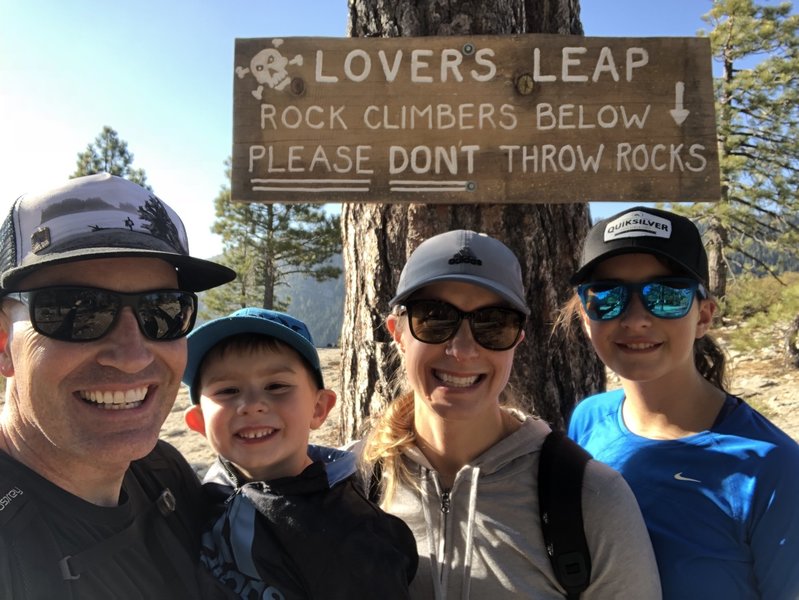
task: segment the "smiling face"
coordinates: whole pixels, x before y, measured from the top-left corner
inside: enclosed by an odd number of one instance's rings
[[[285,344],[273,342],[255,347],[232,346],[219,353],[212,350],[203,362],[200,375],[200,403],[186,410],[186,422],[190,428],[205,435],[214,451],[234,464],[248,480],[268,480],[299,475],[310,462],[307,452],[310,431],[320,427],[335,403],[335,393],[330,390],[317,388],[314,378],[299,354]]]
[[[511,373],[515,347],[502,351],[488,350],[476,343],[466,320],[462,322],[455,336],[446,342],[435,344],[424,343],[414,338],[409,329],[406,316],[391,314],[387,320],[387,326],[403,356],[408,383],[414,392],[417,421],[428,418],[479,422],[489,413],[499,411],[499,396],[506,386]],[[442,300],[466,312],[489,306],[507,306],[500,296],[480,286],[459,282],[443,282],[429,285],[414,294],[412,299]]]
[[[670,386],[678,385],[681,378],[693,376],[696,370],[693,354],[694,341],[707,333],[715,310],[715,304],[712,300],[695,298],[689,313],[684,317],[676,319],[659,319],[647,312],[638,296],[634,294],[628,307],[618,318],[606,321],[591,321],[581,308],[584,326],[600,359],[623,379],[640,383],[661,382]],[[638,282],[675,275],[669,267],[653,255],[636,253],[612,257],[599,264],[592,274],[591,281],[614,280],[624,282]]]
[[[186,340],[152,341],[144,337],[130,308],[125,307],[113,329],[96,341],[76,343],[53,340],[33,331],[27,306],[8,298],[0,315],[0,333],[4,339],[0,362],[0,372],[9,379],[2,426],[8,444],[16,449],[14,456],[53,482],[68,473],[79,478],[80,468],[109,469],[122,473],[130,461],[142,457],[153,449],[161,428],[175,401],[186,359]],[[39,269],[21,282],[21,290],[60,285],[92,286],[118,291],[129,292],[178,287],[175,268],[159,259],[115,258],[81,261]]]

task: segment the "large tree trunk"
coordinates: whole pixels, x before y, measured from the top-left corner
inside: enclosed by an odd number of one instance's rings
[[[708,253],[709,281],[707,282],[710,293],[717,298],[724,298],[726,294],[728,271],[724,253],[729,241],[729,230],[721,218],[718,210],[711,216],[705,236],[706,245]],[[726,128],[721,127],[718,136],[718,147],[721,175],[720,206],[729,206],[730,198],[730,192],[729,171],[726,167],[729,159]],[[726,85],[721,87],[721,95],[718,102],[720,113],[718,122],[728,124],[734,122],[733,99],[728,93],[729,87]],[[732,60],[725,58],[723,65],[723,80],[728,84],[734,76],[734,68]]]
[[[274,272],[268,265],[263,272],[263,291],[262,304],[263,308],[272,310],[274,307]],[[269,265],[268,260],[265,264]]]
[[[398,365],[390,363],[390,338],[382,323],[407,257],[420,242],[434,234],[453,229],[464,228],[484,232],[504,241],[519,257],[527,290],[527,299],[532,312],[525,329],[526,339],[517,351],[512,384],[519,401],[558,428],[563,426],[564,419],[577,399],[604,387],[604,370],[585,340],[578,344],[568,344],[561,333],[553,336],[550,328],[560,305],[572,294],[567,278],[574,271],[581,244],[591,223],[587,204],[492,204],[468,205],[344,204],[342,211],[342,223],[346,293],[342,345],[342,441],[360,436],[365,419],[392,398],[391,382]],[[542,33],[582,34],[578,0],[487,0],[482,2],[431,0],[349,0],[349,34],[354,37],[373,37]]]
[[[727,279],[727,266],[724,257],[723,249],[728,245],[728,232],[721,222],[718,218],[712,217],[706,232],[706,244],[708,252],[709,280],[707,284],[712,295],[718,298],[722,298],[726,295]]]

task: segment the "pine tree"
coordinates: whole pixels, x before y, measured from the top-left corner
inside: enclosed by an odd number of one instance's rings
[[[121,177],[138,184],[152,191],[148,183],[144,169],[137,169],[132,167],[134,156],[128,149],[127,142],[120,139],[118,134],[112,127],[104,126],[101,132],[95,139],[93,144],[88,144],[86,150],[78,154],[76,171],[70,177],[77,177],[104,172]]]
[[[719,204],[674,208],[689,215],[705,226],[710,262],[710,290],[718,297],[725,296],[728,275],[745,269],[778,275],[787,267],[795,266],[799,257],[799,130],[799,41],[797,34],[799,15],[793,14],[792,4],[760,5],[751,0],[716,0],[703,20],[714,27],[709,33],[714,58],[721,64],[721,75],[715,81],[722,192]]]
[[[222,237],[224,251],[220,261],[237,271],[237,280],[231,284],[209,291],[204,297],[205,312],[214,315],[224,314],[245,306],[257,306],[284,311],[290,301],[289,297],[278,298],[276,293],[289,275],[300,273],[322,281],[339,277],[342,269],[329,265],[330,258],[341,252],[340,217],[328,214],[320,204],[265,204],[232,202],[230,187],[230,159],[226,166],[228,181],[215,200],[216,219],[211,229]]]

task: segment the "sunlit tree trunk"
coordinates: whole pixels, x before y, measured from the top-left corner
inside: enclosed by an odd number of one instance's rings
[[[384,327],[384,318],[407,256],[423,240],[437,233],[461,227],[487,233],[504,241],[519,257],[527,289],[527,298],[532,314],[525,329],[526,339],[517,352],[512,383],[518,400],[558,427],[576,400],[604,386],[604,371],[587,344],[567,344],[561,334],[552,336],[551,324],[560,305],[572,294],[567,280],[573,271],[590,222],[588,205],[582,204],[489,204],[469,205],[345,204],[342,209],[343,250],[346,288],[345,315],[342,336],[342,441],[359,437],[365,418],[391,399],[390,381],[398,365],[390,363],[390,339]],[[349,0],[349,34],[354,37],[373,37],[543,33],[582,34],[578,0],[489,0],[480,2],[429,0]]]

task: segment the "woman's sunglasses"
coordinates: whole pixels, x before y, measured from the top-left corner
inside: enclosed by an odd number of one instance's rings
[[[454,337],[464,319],[468,321],[473,338],[481,346],[487,349],[498,351],[510,349],[518,341],[526,318],[521,312],[505,307],[485,307],[467,313],[446,302],[435,300],[416,300],[407,303],[399,308],[407,313],[410,332],[414,338],[424,343],[433,344],[443,343]]]
[[[600,281],[586,283],[578,286],[577,292],[587,315],[592,321],[607,321],[620,317],[627,308],[634,293],[638,294],[646,310],[655,317],[663,319],[677,319],[686,316],[692,307],[694,297],[698,294],[703,299],[708,297],[707,291],[701,283],[689,278],[672,277],[674,278],[661,278],[647,282],[629,283],[614,281]]]
[[[132,309],[142,334],[150,340],[161,341],[175,340],[188,334],[194,325],[197,311],[197,297],[194,293],[171,289],[132,293],[125,293],[90,287],[71,286],[67,287],[50,287],[6,294],[10,298],[15,299],[29,306],[30,320],[35,331],[47,337],[68,342],[84,342],[96,340],[107,334],[115,324],[123,307],[128,306]]]

